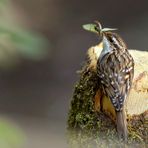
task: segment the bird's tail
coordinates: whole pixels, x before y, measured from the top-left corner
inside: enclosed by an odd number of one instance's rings
[[[117,131],[119,138],[124,140],[127,141],[128,132],[127,129],[127,125],[126,116],[124,110],[120,111],[116,111],[116,119],[117,127]]]

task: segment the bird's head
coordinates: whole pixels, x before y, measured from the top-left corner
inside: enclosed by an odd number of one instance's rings
[[[100,58],[104,56],[105,54],[110,52],[110,51],[115,49],[120,50],[125,49],[126,46],[124,42],[123,41],[120,36],[113,32],[113,31],[118,29],[113,28],[102,28],[102,24],[101,26],[100,22],[96,21],[95,22],[94,24],[89,24],[83,25],[83,28],[88,31],[92,32],[96,34],[100,37],[101,37],[101,43],[98,43],[100,44],[96,46],[89,49],[88,52],[89,66],[91,68],[94,70],[96,70],[97,66],[97,62],[99,58],[100,56]]]
[[[99,21],[95,21],[95,24],[87,24],[83,25],[83,28],[88,31],[95,33],[102,37],[104,34],[118,29],[114,28],[102,28],[102,26],[100,22]]]
[[[105,46],[111,46],[109,45],[116,47],[114,48],[119,48],[119,49],[124,47],[125,49],[126,47],[126,46],[122,38],[117,34],[112,31],[117,30],[116,28],[102,28],[102,26],[100,22],[99,21],[95,21],[95,23],[93,24],[87,24],[83,25],[83,28],[88,31],[95,33],[101,37],[102,41],[103,42]]]

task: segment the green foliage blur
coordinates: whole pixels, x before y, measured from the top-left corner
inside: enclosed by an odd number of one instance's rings
[[[11,5],[9,2],[9,0],[0,0],[0,68],[5,68],[13,66],[17,64],[22,60],[20,59],[39,60],[43,59],[49,54],[47,49],[48,47],[48,41],[42,36],[38,33],[32,32],[25,28],[21,26],[18,22],[13,20],[13,16],[17,15],[14,13],[9,12],[12,6]],[[6,17],[6,12],[8,16],[9,14],[9,17]]]
[[[0,120],[0,148],[21,148],[23,146],[25,139],[24,135],[22,133],[19,128],[15,127],[12,123],[8,123],[10,122],[4,120]]]

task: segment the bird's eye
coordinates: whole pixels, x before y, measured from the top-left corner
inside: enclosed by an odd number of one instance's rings
[[[96,25],[94,29],[98,32],[99,32],[99,30],[97,26]]]
[[[109,40],[112,44],[114,41],[112,37],[109,37]]]

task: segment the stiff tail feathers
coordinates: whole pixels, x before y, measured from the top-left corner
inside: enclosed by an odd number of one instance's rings
[[[127,123],[125,114],[124,110],[120,111],[116,111],[116,117],[117,131],[119,139],[124,139],[122,140],[127,141],[128,133],[127,127]]]

